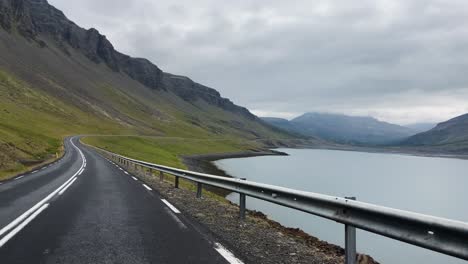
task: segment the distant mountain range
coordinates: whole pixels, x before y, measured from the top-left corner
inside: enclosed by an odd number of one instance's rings
[[[468,113],[439,124],[431,130],[413,136],[403,141],[402,145],[425,147],[434,147],[442,151],[459,152],[464,152],[468,151]]]
[[[418,124],[411,127],[406,127],[380,121],[372,117],[352,116],[339,114],[323,113],[307,113],[289,121],[285,119],[277,118],[261,118],[266,122],[290,132],[305,136],[318,137],[327,140],[348,144],[357,144],[376,145],[396,143],[425,130],[425,128],[430,129],[431,124]]]

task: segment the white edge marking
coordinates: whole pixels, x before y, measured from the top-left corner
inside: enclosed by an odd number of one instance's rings
[[[35,173],[39,171],[37,170],[33,171],[30,173]]]
[[[152,191],[152,189],[148,186],[146,184],[142,184],[147,190]]]
[[[137,178],[132,176],[133,180],[138,181],[138,179]]]
[[[187,229],[187,226],[175,215],[177,214],[175,214],[167,208],[164,208],[167,213],[178,225],[181,229]]]
[[[24,177],[24,175],[20,176],[14,179],[17,180],[18,180]]]
[[[50,205],[48,204],[44,204],[40,209],[36,211],[23,222],[14,229],[8,234],[0,240],[0,249],[5,244],[19,232],[28,224],[35,218]]]
[[[84,168],[82,168],[80,172],[78,174],[79,177],[84,171]]]
[[[181,213],[178,209],[166,200],[165,199],[161,199],[163,203],[165,203],[174,213],[179,214]]]
[[[125,171],[123,172],[128,175],[129,175],[129,173]]]
[[[215,245],[215,250],[226,259],[229,263],[234,264],[244,264],[241,260],[234,256],[234,254],[228,250],[223,246],[219,243],[216,242]]]
[[[54,196],[70,182],[78,174],[79,170],[74,174],[74,175],[53,192],[51,193],[46,197],[31,208],[4,227],[0,230],[0,237],[20,223],[25,219],[32,214],[39,208],[40,208],[49,200]],[[82,167],[81,165],[80,171],[83,166],[84,162],[84,156],[80,149],[70,140],[72,145],[78,150],[83,160]]]
[[[75,177],[69,184],[58,193],[58,195],[62,195],[76,180],[77,178]]]

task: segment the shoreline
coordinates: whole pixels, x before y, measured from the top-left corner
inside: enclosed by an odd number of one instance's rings
[[[182,163],[186,166],[188,170],[203,173],[232,178],[236,178],[234,177],[218,167],[214,163],[214,161],[225,159],[234,158],[242,158],[262,156],[288,156],[288,154],[283,152],[272,150],[266,150],[262,151],[248,151],[229,153],[223,153],[205,154],[199,155],[181,156]],[[225,197],[232,192],[216,187],[206,186],[205,188],[210,191],[218,195]]]
[[[347,146],[333,145],[329,146],[323,145],[315,145],[313,146],[280,146],[284,148],[299,149],[334,150],[341,151],[350,151],[367,153],[384,154],[402,155],[420,157],[444,158],[468,160],[468,155],[460,153],[450,153],[446,151],[442,151],[435,149],[398,148]],[[227,177],[236,178],[215,165],[214,161],[226,159],[254,157],[259,156],[288,156],[288,154],[277,150],[267,150],[257,152],[249,151],[234,153],[222,153],[199,155],[187,156],[181,157],[182,161],[190,170]],[[271,219],[265,214],[260,211],[252,210],[247,210],[250,215],[264,220],[271,226],[278,230],[282,233],[292,237],[301,238],[301,240],[319,247],[332,254],[341,255],[344,251],[342,247],[333,244],[312,235],[298,228],[290,227],[282,225],[281,223]],[[378,263],[375,259],[365,254],[359,254],[359,263]],[[232,192],[217,188],[207,188],[208,190],[225,198]],[[229,201],[231,205],[237,205]]]
[[[181,157],[182,161],[187,167],[189,170],[226,177],[235,178],[214,164],[214,161],[233,158],[243,158],[263,156],[290,156],[287,153],[275,150],[268,150],[256,152],[250,151],[231,153],[222,153],[198,155],[186,156]],[[321,239],[308,233],[297,227],[289,227],[285,226],[279,222],[271,219],[267,215],[260,211],[246,209],[248,215],[265,222],[272,228],[293,239],[297,239],[309,247],[317,248],[321,252],[334,256],[343,256],[345,252],[344,248]],[[221,196],[231,205],[237,207],[238,205],[226,199],[226,196],[233,192],[216,187],[206,186],[204,188],[209,191]],[[357,253],[357,263],[362,264],[380,264],[370,256],[363,253]]]

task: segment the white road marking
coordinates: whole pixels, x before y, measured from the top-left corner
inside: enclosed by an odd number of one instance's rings
[[[76,180],[77,178],[75,177],[69,184],[58,193],[58,195],[62,195]]]
[[[0,240],[0,248],[5,244],[19,232],[28,224],[35,218],[50,205],[48,204],[44,204],[40,209],[36,211],[23,222],[14,229],[8,234]]]
[[[165,208],[166,211],[171,217],[178,225],[181,229],[187,229],[187,227],[174,213],[167,208]]]
[[[152,191],[152,189],[148,186],[146,184],[142,184],[147,190]]]
[[[54,196],[59,192],[75,178],[78,173],[83,167],[84,161],[85,163],[85,158],[81,150],[71,141],[71,143],[79,152],[82,158],[82,165],[80,169],[71,177],[64,183],[58,188],[42,200],[28,210],[24,213],[11,222],[6,226],[1,229],[0,230],[0,237],[13,228],[19,224],[24,220],[33,214],[37,209],[42,208],[44,204],[45,204]],[[9,232],[12,233],[13,231]],[[2,246],[1,244],[0,247]]]
[[[24,175],[20,176],[14,179],[17,180],[18,180],[24,177]]]
[[[84,171],[84,168],[82,169],[81,170],[78,174],[79,177]]]
[[[128,175],[129,175],[129,173],[125,171],[123,172]]]
[[[174,213],[179,214],[181,213],[176,207],[171,204],[166,200],[165,199],[161,199],[163,203],[165,203]]]
[[[37,170],[36,170],[30,173],[35,173],[39,171]]]
[[[241,260],[234,256],[234,254],[228,250],[223,246],[219,243],[216,242],[215,244],[215,248],[214,249],[230,263],[233,264],[244,264]]]
[[[137,178],[132,176],[133,180],[138,181],[138,179]]]

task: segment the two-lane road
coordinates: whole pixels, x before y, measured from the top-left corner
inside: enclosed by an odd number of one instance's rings
[[[61,160],[41,170],[22,176],[0,185],[0,263],[147,263],[240,263],[237,259],[207,235],[203,234],[173,206],[150,188],[121,168],[80,144],[78,138],[66,139],[65,145],[67,152]]]

